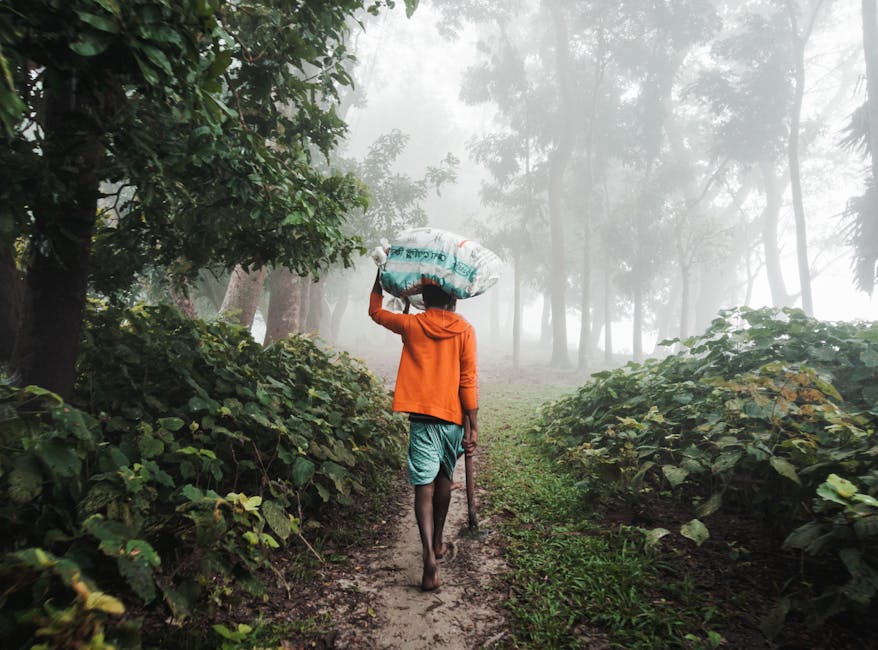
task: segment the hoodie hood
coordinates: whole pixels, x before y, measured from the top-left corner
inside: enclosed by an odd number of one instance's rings
[[[437,308],[432,308],[418,315],[417,319],[425,334],[432,339],[442,339],[451,338],[461,334],[467,330],[469,324],[464,317],[456,313]]]

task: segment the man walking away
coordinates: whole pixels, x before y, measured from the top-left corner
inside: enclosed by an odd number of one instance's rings
[[[414,508],[423,548],[423,572],[421,588],[426,591],[435,590],[440,585],[437,561],[449,551],[449,545],[443,542],[443,531],[450,501],[453,472],[458,459],[463,452],[472,453],[476,447],[478,434],[477,417],[478,406],[476,341],[473,327],[455,311],[456,300],[436,285],[424,285],[422,295],[426,311],[415,315],[394,313],[382,308],[383,296],[379,272],[370,296],[369,315],[375,322],[400,335],[403,342],[394,395],[393,411],[409,413],[410,431],[408,455],[408,476],[415,490]]]

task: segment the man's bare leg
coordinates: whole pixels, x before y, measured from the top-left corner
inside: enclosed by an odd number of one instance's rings
[[[434,492],[434,482],[426,485],[416,485],[414,503],[415,513],[423,548],[423,572],[421,588],[426,591],[435,590],[439,585],[438,566],[433,544],[434,534],[434,510],[433,506]]]
[[[434,553],[437,559],[443,558],[448,550],[447,545],[443,543],[443,535],[444,527],[450,503],[452,485],[452,481],[441,468],[434,482],[434,490],[432,498],[433,520],[433,544]]]

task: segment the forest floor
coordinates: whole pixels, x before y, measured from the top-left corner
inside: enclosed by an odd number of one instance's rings
[[[383,533],[374,545],[355,551],[350,558],[349,569],[330,577],[332,585],[321,605],[321,612],[329,614],[334,622],[334,642],[338,648],[378,648],[409,649],[432,648],[461,649],[489,647],[505,635],[506,625],[501,606],[503,595],[496,580],[504,573],[504,563],[488,519],[479,527],[487,533],[483,539],[467,536],[467,510],[465,490],[454,490],[446,526],[446,542],[453,544],[453,551],[439,562],[440,587],[436,591],[424,592],[420,589],[422,571],[421,546],[411,501],[411,488],[400,478],[400,487],[388,507],[394,513],[385,520]],[[462,461],[455,470],[455,480],[462,483],[464,479]]]

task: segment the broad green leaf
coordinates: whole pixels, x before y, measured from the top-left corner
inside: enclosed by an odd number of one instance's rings
[[[116,16],[121,18],[121,11],[119,6],[116,0],[91,0],[93,3],[98,5],[103,8],[110,13]]]
[[[127,540],[124,553],[133,560],[154,567],[160,566],[161,562],[159,555],[147,541],[140,539]]]
[[[867,368],[878,368],[878,350],[874,349],[870,347],[863,351],[860,355],[860,359]]]
[[[170,432],[177,432],[184,426],[185,422],[181,418],[175,417],[165,417],[157,420],[157,424],[163,429]]]
[[[646,548],[655,548],[661,539],[670,533],[670,531],[664,528],[654,528],[645,533],[645,544]]]
[[[331,498],[331,495],[329,491],[326,487],[319,483],[313,483],[319,495],[324,503],[329,502]]]
[[[104,553],[113,557],[117,557],[124,549],[124,541],[129,532],[126,526],[122,523],[118,521],[106,518],[100,514],[96,514],[87,518],[82,525],[85,530],[91,535],[100,541],[99,547]]]
[[[632,487],[636,488],[640,486],[644,477],[648,471],[656,465],[656,463],[652,461],[645,461],[640,467],[637,473],[632,477],[631,482]]]
[[[189,400],[188,405],[191,410],[196,411],[206,411],[214,414],[219,408],[219,404],[214,400],[198,396],[194,396]]]
[[[721,473],[730,470],[735,466],[742,456],[742,451],[738,449],[723,451],[716,459],[712,465],[711,469],[714,474]]]
[[[337,491],[341,494],[347,496],[350,492],[349,473],[344,467],[332,461],[325,461],[320,468],[321,473],[331,479]]]
[[[278,542],[269,534],[265,533],[261,533],[260,536],[261,543],[267,547],[275,549],[279,548]]]
[[[108,504],[119,501],[128,501],[127,493],[114,482],[106,481],[102,480],[92,485],[85,497],[79,504],[79,508],[83,514],[89,515],[101,512],[106,508]]]
[[[794,466],[789,461],[784,458],[776,456],[772,456],[769,461],[771,465],[780,475],[785,477],[801,486],[801,482]]]
[[[142,436],[138,442],[138,448],[143,459],[150,459],[159,456],[164,450],[164,443],[159,439],[150,435],[148,436]]]
[[[135,53],[133,55],[140,71],[143,76],[145,81],[150,85],[155,86],[159,85],[159,77],[150,65],[143,61],[141,57]],[[190,402],[190,408],[195,408],[191,406],[191,399]]]
[[[707,517],[719,510],[722,504],[722,492],[716,492],[710,496],[707,500],[700,504],[696,509],[696,514],[700,517]]]
[[[259,537],[255,532],[251,531],[245,531],[242,535],[243,537],[250,545],[255,546],[259,545]]]
[[[114,40],[113,35],[92,33],[83,33],[78,41],[69,44],[70,50],[79,55],[85,57],[91,57],[96,56],[106,51]]]
[[[12,554],[27,566],[40,569],[45,569],[53,567],[58,564],[58,558],[51,553],[37,547],[32,547],[18,551]]]
[[[117,558],[117,565],[120,573],[135,593],[146,603],[153,601],[156,596],[156,588],[152,572],[149,566],[142,562],[137,561],[137,559],[124,555]]]
[[[405,0],[406,14],[407,18],[411,18],[418,6],[420,0]]]
[[[191,501],[195,501],[196,502],[202,500],[205,496],[204,492],[198,488],[190,484],[185,484],[181,490],[182,495]]]
[[[143,43],[139,43],[136,47],[142,51],[153,65],[163,71],[166,75],[171,76],[173,75],[173,70],[170,61],[162,50],[154,46]]]
[[[855,485],[849,481],[835,474],[830,474],[825,484],[827,484],[840,496],[845,499],[848,499],[858,492],[858,491]]]
[[[304,457],[300,456],[295,459],[292,469],[292,477],[294,485],[299,488],[305,485],[312,477],[315,471],[315,464],[311,461]]]
[[[35,448],[36,453],[53,474],[62,477],[71,477],[77,475],[81,468],[81,461],[74,448],[67,440],[53,438],[40,442]]]
[[[853,500],[857,502],[865,504],[872,507],[878,508],[878,500],[870,495],[866,494],[858,493],[853,496]]]
[[[83,11],[77,11],[76,13],[82,21],[101,31],[116,34],[119,32],[119,24],[115,20]]]
[[[232,109],[219,98],[215,95],[209,95],[208,98],[211,101],[224,113],[233,119],[239,117],[236,111]]]
[[[91,416],[78,409],[66,406],[62,406],[52,410],[52,420],[58,427],[73,433],[78,440],[89,441],[94,440],[94,436],[91,430],[96,428],[96,423]]]
[[[236,503],[242,507],[247,512],[258,512],[259,508],[262,503],[262,496],[256,496],[248,497],[244,494],[236,493],[228,493],[225,498],[231,502]]]
[[[98,610],[110,614],[121,615],[125,613],[125,608],[122,602],[116,598],[106,593],[96,591],[89,593],[86,599],[85,610]]]
[[[55,393],[36,385],[27,385],[22,390],[28,394],[40,397],[45,397],[52,401],[53,405],[60,407],[64,405],[63,399]]]
[[[709,538],[709,532],[706,526],[698,519],[694,519],[689,522],[681,526],[680,531],[681,535],[695,542],[697,546],[701,546],[701,544]]]
[[[677,487],[685,480],[689,473],[686,469],[671,465],[662,465],[662,471],[672,487]]]
[[[272,530],[283,540],[288,539],[292,532],[290,518],[288,514],[281,505],[274,501],[269,500],[263,503],[261,511],[266,521]]]
[[[812,521],[800,526],[791,532],[784,541],[783,546],[786,549],[794,549],[807,550],[822,533],[822,528],[818,522]]]
[[[25,504],[31,503],[35,499],[42,493],[43,481],[43,476],[37,469],[26,463],[18,463],[9,474],[8,481],[8,496],[14,503]]]

